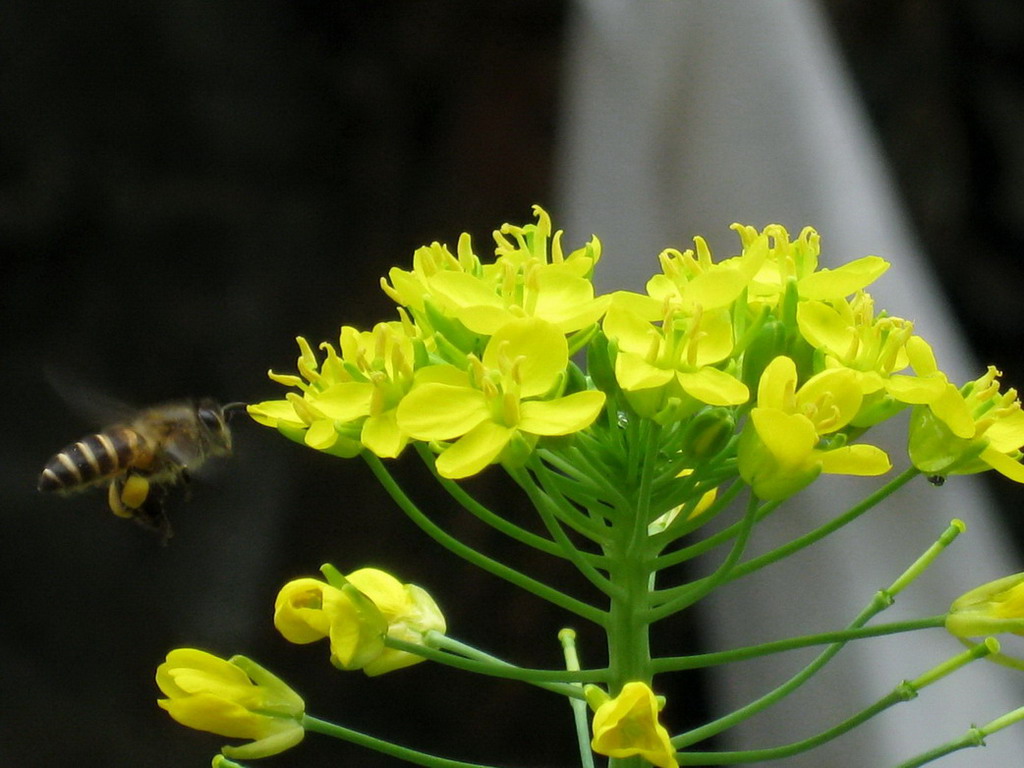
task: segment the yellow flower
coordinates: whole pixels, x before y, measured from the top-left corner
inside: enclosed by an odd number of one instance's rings
[[[703,312],[726,308],[733,304],[760,269],[768,254],[766,238],[758,238],[742,255],[715,263],[705,240],[699,236],[694,238],[695,250],[680,251],[666,248],[658,257],[662,267],[662,273],[653,276],[646,284],[647,296],[625,291],[615,292],[612,296],[614,303],[649,321],[661,320],[667,307],[689,314],[696,312],[698,305]]]
[[[958,391],[950,384],[946,396],[936,404],[915,407],[910,420],[908,445],[911,462],[927,475],[970,474],[994,469],[1014,481],[1024,483],[1024,467],[1021,463],[1021,448],[1024,444],[1024,412],[1014,389],[999,393],[998,370],[990,365],[985,374]]]
[[[834,269],[817,269],[820,250],[820,237],[814,229],[806,226],[792,242],[787,230],[779,224],[768,225],[760,234],[752,227],[733,223],[732,227],[740,237],[745,252],[756,247],[767,247],[768,256],[748,287],[748,300],[774,305],[787,290],[790,282],[795,283],[797,294],[801,300],[830,300],[849,296],[864,288],[878,278],[889,268],[889,264],[878,256],[865,256]],[[761,238],[767,241],[764,246],[759,245]]]
[[[437,458],[437,471],[444,477],[456,479],[474,475],[493,462],[521,460],[533,447],[539,436],[567,435],[589,426],[601,411],[606,395],[594,390],[555,396],[564,384],[568,362],[568,344],[563,334],[551,324],[537,317],[509,322],[491,337],[480,360],[471,356],[469,373],[448,365],[431,366],[417,371],[417,382],[397,408],[398,427],[415,439],[429,441],[455,441]]]
[[[843,368],[828,369],[810,378],[799,389],[795,363],[788,357],[778,356],[766,368],[759,382],[757,407],[753,408],[738,445],[738,466],[741,477],[751,486],[757,496],[766,500],[781,500],[804,488],[822,472],[859,475],[877,475],[889,471],[891,465],[885,453],[876,447],[868,445],[845,445],[828,449],[817,448],[822,436],[837,432],[849,424],[860,408],[862,396],[855,372]]]
[[[550,217],[541,207],[534,206],[539,222],[520,227],[507,224],[494,234],[497,245],[495,263],[485,264],[474,254],[467,233],[459,238],[457,259],[445,247],[435,243],[416,252],[412,272],[394,268],[389,271],[390,283],[382,280],[381,286],[394,301],[409,308],[423,328],[440,333],[464,352],[474,351],[463,342],[472,342],[451,321],[456,321],[473,334],[489,337],[512,320],[534,316],[551,323],[565,335],[594,324],[603,313],[607,303],[607,297],[595,298],[590,276],[600,255],[600,245],[596,238],[583,248],[564,257],[561,245],[561,230],[552,235]]]
[[[362,669],[366,675],[373,676],[423,661],[421,656],[385,647],[386,636],[421,645],[423,636],[429,629],[443,633],[446,628],[444,617],[427,591],[413,584],[403,584],[386,572],[366,567],[343,577],[340,588],[313,578],[296,579],[282,587],[275,602],[274,625],[288,641],[300,644],[310,643],[325,637],[330,637],[332,663],[344,670]]]
[[[870,426],[888,418],[907,404],[932,404],[942,399],[948,385],[945,375],[937,368],[931,348],[922,338],[913,335],[913,324],[901,318],[874,314],[873,301],[867,293],[859,292],[852,301],[841,298],[830,302],[816,301],[801,302],[797,310],[797,319],[801,335],[816,348],[823,351],[827,367],[845,367],[856,372],[865,400],[860,413],[851,422],[857,426]],[[912,366],[914,373],[903,372]]]
[[[615,758],[624,758],[638,755],[659,768],[677,768],[678,764],[667,731],[658,721],[659,704],[649,686],[641,682],[630,682],[624,685],[618,696],[608,699],[597,708],[593,718],[592,729],[594,734],[591,745],[596,753]]]
[[[408,437],[398,428],[395,417],[396,406],[413,383],[413,341],[402,322],[379,323],[369,333],[346,325],[341,328],[339,341],[340,355],[330,343],[325,342],[320,345],[326,356],[322,364],[305,339],[298,337],[301,354],[297,366],[301,376],[270,373],[270,379],[300,389],[302,394],[288,393],[285,400],[268,401],[248,406],[249,415],[258,423],[279,429],[285,435],[312,448],[345,457],[355,456],[365,447],[380,457],[396,457],[408,443]]]
[[[233,738],[252,739],[253,743],[237,747],[226,746],[222,750],[226,756],[242,759],[259,758],[279,753],[297,744],[303,739],[304,731],[301,721],[304,713],[304,701],[277,677],[245,657],[237,656],[225,660],[200,650],[185,648],[171,651],[156,672],[156,682],[167,698],[158,700],[158,705],[165,710],[178,722],[189,727]]]
[[[1024,636],[1024,573],[1018,573],[982,585],[964,594],[953,602],[948,612],[945,624],[948,631],[955,636],[965,638],[1008,632]]]
[[[719,406],[737,405],[748,401],[748,388],[734,376],[716,367],[728,359],[734,348],[732,316],[724,308],[705,313],[699,305],[691,315],[675,311],[669,304],[660,326],[651,323],[618,301],[610,307],[603,322],[603,331],[618,347],[615,365],[615,377],[634,409],[643,416],[655,416],[673,401],[685,403],[690,406],[672,410],[677,419],[695,411],[702,403]]]
[[[561,230],[554,232],[553,238],[550,217],[540,205],[534,205],[532,209],[538,223],[518,226],[505,223],[494,235],[497,259],[518,265],[531,262],[566,266],[571,273],[589,279],[601,255],[600,243],[596,237],[582,247],[565,256],[561,244]]]

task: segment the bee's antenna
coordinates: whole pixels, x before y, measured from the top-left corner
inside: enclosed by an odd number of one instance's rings
[[[244,402],[232,402],[222,406],[222,411],[229,419],[233,414],[235,412],[245,410],[248,404]]]

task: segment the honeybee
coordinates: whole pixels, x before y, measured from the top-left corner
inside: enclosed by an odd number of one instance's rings
[[[230,412],[244,407],[245,403],[231,403],[223,407],[209,398],[196,401],[177,401],[145,409],[125,421],[84,437],[55,454],[44,467],[38,481],[39,491],[73,492],[96,486],[107,485],[109,509],[117,516],[133,520],[160,533],[165,542],[172,534],[163,505],[171,485],[188,482],[190,474],[209,458],[228,456],[232,449],[231,433],[226,419]]]

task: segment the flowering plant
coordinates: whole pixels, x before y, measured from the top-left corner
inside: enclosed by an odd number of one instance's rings
[[[465,234],[453,252],[438,242],[415,251],[411,270],[392,268],[380,286],[398,304],[396,317],[367,331],[343,325],[337,343],[298,341],[297,373],[269,375],[290,390],[281,398],[248,406],[250,417],[301,445],[342,458],[361,456],[401,509],[435,541],[483,570],[605,631],[608,666],[581,668],[573,631],[560,632],[566,670],[534,670],[517,666],[448,637],[443,613],[425,590],[368,567],[344,574],[327,564],[322,579],[302,578],[284,585],[275,604],[274,626],[292,643],[328,642],[333,666],[378,676],[424,660],[537,685],[569,700],[576,719],[581,765],[593,767],[595,754],[609,757],[613,766],[674,766],[754,762],[791,756],[829,741],[973,660],[986,656],[1013,665],[989,633],[1024,631],[1020,575],[973,590],[943,615],[895,624],[866,626],[964,530],[959,520],[841,631],[701,656],[654,657],[649,640],[658,623],[693,606],[717,589],[794,553],[847,525],[920,474],[939,484],[946,476],[992,470],[1023,483],[1024,414],[1014,391],[1001,392],[995,368],[961,387],[949,381],[911,322],[875,309],[867,289],[890,265],[870,255],[833,269],[818,268],[819,236],[809,227],[793,238],[778,224],[759,230],[735,224],[740,253],[717,262],[699,236],[690,251],[665,250],[645,292],[596,295],[591,281],[602,251],[597,237],[567,253],[545,210],[535,208],[536,223],[498,229],[494,260],[482,260]],[[782,746],[739,752],[708,751],[694,747],[786,697],[833,659],[846,643],[861,637],[943,626],[970,646],[821,734]],[[251,662],[223,661],[188,648],[172,652],[158,674],[165,709],[185,725],[255,741],[223,751],[227,757],[258,758],[294,746],[308,730],[345,739],[423,766],[469,765],[396,745],[310,716],[295,693]],[[826,646],[800,673],[749,705],[691,730],[671,733],[672,705],[657,694],[662,675],[816,644]],[[384,462],[406,452],[416,453],[456,504],[517,543],[569,563],[595,588],[596,599],[582,599],[480,553],[437,525],[397,483]],[[754,529],[788,499],[829,473],[871,478],[864,500],[776,550],[752,557],[745,554]],[[486,507],[457,482],[498,466],[509,475],[535,512],[541,528],[533,529]],[[897,473],[886,451],[862,440],[872,427],[909,408],[908,467]],[[902,764],[913,767],[971,745],[1024,716],[1022,708]],[[679,577],[675,567],[700,555],[717,557],[715,569],[699,578]]]

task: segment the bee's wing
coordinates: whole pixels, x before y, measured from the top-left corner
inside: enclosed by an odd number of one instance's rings
[[[163,445],[164,452],[176,464],[191,471],[197,469],[203,462],[205,456],[198,442],[189,434],[179,434],[166,439]]]
[[[90,426],[99,428],[131,421],[138,409],[107,394],[85,382],[81,378],[66,371],[47,367],[44,371],[46,381],[73,412],[82,416]]]

